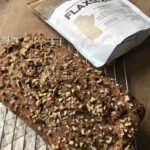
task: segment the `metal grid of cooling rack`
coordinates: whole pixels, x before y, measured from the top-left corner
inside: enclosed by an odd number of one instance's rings
[[[52,148],[44,143],[44,142],[36,132],[35,132],[29,127],[19,118],[5,107],[4,105],[0,103],[0,150],[52,150]],[[62,46],[70,50],[73,48],[71,44],[64,39],[60,38],[61,39],[53,39],[51,38],[50,40],[51,44],[54,44]],[[7,45],[12,42],[18,42],[18,38],[12,37],[0,37],[0,42],[7,44]],[[124,79],[126,87],[126,90],[129,91],[128,81],[127,76],[125,57],[122,59],[124,75]],[[112,66],[113,70],[113,75],[115,79],[115,80],[117,84],[117,80],[116,63],[114,62]],[[134,142],[132,148],[130,149],[134,150],[138,150],[136,140],[136,138],[134,138]],[[104,67],[104,71],[107,76],[108,67]],[[75,52],[79,53],[76,51],[75,51]]]

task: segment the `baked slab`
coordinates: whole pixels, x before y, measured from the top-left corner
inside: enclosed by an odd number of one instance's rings
[[[66,150],[121,150],[128,149],[137,130],[145,114],[145,108],[126,92],[122,90],[121,86],[115,83],[114,79],[103,75],[102,71],[93,67],[82,59],[77,55],[58,46],[52,45],[50,43],[42,34],[28,34],[21,38],[20,38],[18,44],[11,44],[2,50],[0,56],[0,101],[12,111],[22,118],[25,122],[41,135],[42,138],[55,149]]]

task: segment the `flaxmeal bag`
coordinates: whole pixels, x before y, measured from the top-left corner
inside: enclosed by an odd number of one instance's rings
[[[49,0],[41,1],[41,0],[31,4],[31,6],[37,14],[38,14],[51,26],[69,41],[70,41],[77,50],[96,67],[100,67],[109,62],[122,55],[141,43],[150,33],[150,19],[128,0],[61,0],[63,1],[57,0]]]

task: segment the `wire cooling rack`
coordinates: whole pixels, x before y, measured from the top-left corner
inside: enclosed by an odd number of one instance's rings
[[[36,132],[35,132],[29,127],[18,117],[10,111],[9,111],[7,107],[5,107],[1,102],[0,105],[0,150],[52,150],[52,148],[46,144],[45,143]],[[73,49],[75,50],[71,44],[64,39],[60,38],[61,39],[50,39],[51,44],[54,44],[62,46],[68,49],[69,50]],[[18,42],[18,38],[14,37],[0,37],[0,44],[7,44],[7,45],[13,42]],[[127,92],[129,89],[127,75],[126,63],[125,56],[122,60],[124,76],[124,80]],[[116,83],[118,83],[118,75],[116,69],[116,62],[114,62],[111,66],[111,70],[113,70],[113,76],[115,79]],[[132,146],[131,150],[138,150],[136,140],[136,138],[134,138],[133,146]],[[104,73],[107,75],[110,68],[109,66],[102,68],[104,69]],[[76,51],[75,51],[75,52],[79,53]]]

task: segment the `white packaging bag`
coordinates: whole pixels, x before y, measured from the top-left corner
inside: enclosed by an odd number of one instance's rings
[[[146,37],[150,34],[150,19],[128,0],[63,0],[59,3],[57,2],[56,6],[52,9],[48,11],[47,16],[44,20],[50,25],[69,41],[70,41],[79,52],[95,66],[98,67],[102,66],[107,63],[122,55],[136,46],[143,42]],[[54,2],[59,1],[57,0],[53,0]]]

